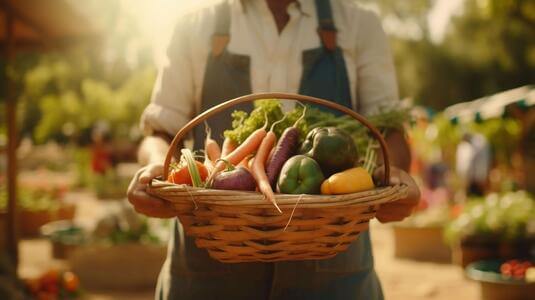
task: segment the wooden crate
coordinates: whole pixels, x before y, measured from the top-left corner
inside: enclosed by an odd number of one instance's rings
[[[165,259],[167,247],[163,246],[145,245],[135,243],[112,246],[95,245],[91,246],[80,246],[73,250],[69,256],[68,260],[72,270],[75,273],[80,277],[81,284],[84,288],[95,291],[102,290],[140,290],[149,288],[154,290],[159,273]]]
[[[483,240],[471,239],[465,239],[461,241],[453,247],[453,262],[458,265],[462,266],[464,268],[473,262],[490,259],[512,259],[516,258],[529,257],[531,249],[535,246],[535,240],[531,239],[513,242],[508,242],[496,240]]]
[[[508,284],[493,282],[488,282],[480,281],[480,299],[485,300],[522,300],[533,299],[535,296],[535,283],[519,284]]]
[[[49,211],[47,210],[39,211],[19,210],[19,215],[18,220],[20,233],[22,237],[35,237],[40,235],[40,228],[44,225],[50,222],[58,220],[70,220],[74,219],[75,214],[76,210],[76,206],[73,204],[62,203],[57,211]]]
[[[451,249],[443,240],[443,227],[420,227],[394,226],[393,229],[395,245],[395,257],[400,258],[424,261],[447,263],[451,262]]]

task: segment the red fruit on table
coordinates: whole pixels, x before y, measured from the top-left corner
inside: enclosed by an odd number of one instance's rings
[[[510,276],[512,272],[512,267],[509,263],[505,263],[501,265],[500,270],[502,274]]]
[[[77,276],[74,273],[70,272],[65,272],[63,275],[63,286],[66,290],[70,292],[74,292],[78,290],[79,286],[79,280]]]
[[[516,259],[512,259],[503,263],[500,267],[500,273],[504,276],[508,277],[510,276],[516,279],[524,279],[528,268],[532,267],[532,262],[528,261],[524,261]]]

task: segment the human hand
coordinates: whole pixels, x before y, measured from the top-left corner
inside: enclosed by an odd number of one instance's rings
[[[138,171],[133,178],[129,186],[127,194],[129,202],[133,205],[136,212],[152,217],[159,218],[168,218],[175,217],[176,213],[171,203],[149,195],[145,190],[152,179],[163,174],[163,166],[160,164],[149,164]]]
[[[378,220],[383,223],[396,221],[400,221],[411,215],[413,209],[418,203],[420,199],[420,190],[413,178],[409,174],[402,170],[391,166],[390,173],[390,184],[398,184],[402,183],[408,186],[408,192],[407,197],[393,202],[382,204],[376,214]],[[384,172],[384,167],[380,167],[375,170],[373,178],[382,180]]]

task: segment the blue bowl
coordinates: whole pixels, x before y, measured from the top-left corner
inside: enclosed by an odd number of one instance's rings
[[[506,262],[506,260],[499,260],[485,260],[474,262],[470,264],[466,267],[466,273],[468,277],[474,280],[487,282],[509,284],[530,284],[523,279],[516,279],[512,277],[507,276],[503,276],[500,272],[500,267],[502,263]]]
[[[481,295],[481,299],[490,300],[517,300],[534,299],[535,291],[535,282],[528,282],[524,280],[515,279],[511,277],[503,276],[500,272],[500,266],[507,260],[499,260],[485,260],[474,262],[468,265],[465,270],[467,277],[480,283]]]

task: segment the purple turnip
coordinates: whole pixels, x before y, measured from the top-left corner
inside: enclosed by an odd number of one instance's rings
[[[228,171],[221,172],[214,177],[212,184],[212,188],[216,189],[229,190],[255,191],[256,187],[256,182],[252,174],[244,167],[240,166]]]

